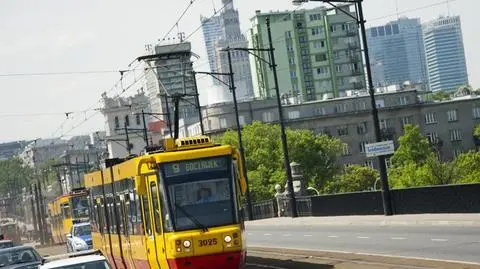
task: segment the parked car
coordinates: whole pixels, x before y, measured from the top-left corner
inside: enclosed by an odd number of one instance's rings
[[[82,256],[62,259],[50,261],[45,262],[44,264],[40,265],[39,269],[112,269],[112,267],[104,256],[100,255],[89,255],[85,256]]]
[[[0,269],[37,269],[39,265],[44,261],[41,256],[33,247],[27,246],[17,246],[8,248],[0,249]]]
[[[79,223],[72,226],[70,234],[67,235],[67,252],[75,252],[88,250],[92,248],[91,228],[90,223]]]
[[[14,247],[14,245],[13,241],[9,240],[0,240],[0,249],[2,249]]]

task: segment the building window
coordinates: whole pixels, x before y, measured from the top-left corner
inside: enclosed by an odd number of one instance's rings
[[[244,126],[245,124],[245,118],[242,114],[240,117],[239,115],[239,122],[240,126]]]
[[[406,116],[402,117],[402,127],[406,125],[407,124],[412,124],[413,122],[413,116]]]
[[[344,145],[343,143],[342,154],[344,156],[346,156],[351,155],[351,151],[349,145],[345,143]]]
[[[472,110],[472,114],[473,118],[480,118],[480,107],[474,107]]]
[[[318,62],[322,62],[327,60],[327,58],[326,54],[316,54],[315,57],[315,61]]]
[[[348,134],[348,127],[347,125],[344,125],[337,127],[337,130],[338,136],[347,136]]]
[[[321,15],[319,14],[311,14],[310,16],[309,14],[310,21],[320,20],[321,19]]]
[[[336,65],[336,72],[341,72],[342,70],[342,65]]]
[[[220,121],[220,128],[224,129],[227,128],[227,122],[226,118],[221,118]]]
[[[141,125],[141,115],[140,114],[136,114],[135,116],[136,118],[136,122],[137,126]]]
[[[115,116],[114,120],[115,122],[115,127],[116,129],[120,128],[120,124],[118,116]]]
[[[292,38],[292,32],[290,31],[286,31],[288,32],[285,32],[287,38]]]
[[[262,118],[264,122],[272,122],[273,120],[273,116],[272,112],[265,112],[262,114]]]
[[[366,102],[356,102],[354,103],[355,109],[355,110],[359,111],[358,110],[362,111],[360,110],[365,110],[367,109],[367,105]]]
[[[452,109],[452,110],[447,111],[447,118],[449,122],[457,121],[457,111],[456,109]]]
[[[125,117],[125,124],[126,126],[130,126],[129,116],[127,114]]]
[[[450,139],[452,142],[457,141],[461,141],[462,139],[462,134],[460,129],[453,129],[449,131],[450,133]]]
[[[380,129],[387,129],[388,127],[388,121],[386,119],[382,119],[381,121],[380,119]]]
[[[437,116],[435,112],[429,112],[431,113],[426,113],[425,116],[425,124],[430,124],[437,123]]]
[[[366,161],[365,162],[365,166],[370,168],[374,169],[374,165],[373,160],[368,160]]]
[[[367,122],[364,122],[357,125],[357,134],[366,134],[368,130],[367,129]]]
[[[295,65],[295,59],[293,58],[289,58],[289,61],[290,65]]]
[[[359,143],[359,147],[360,153],[365,153],[366,144],[368,144],[368,142],[364,141]]]
[[[312,36],[320,35],[322,32],[322,28],[318,28],[319,27],[315,28],[312,28],[311,30]]]
[[[335,107],[335,113],[343,113],[347,111],[347,105],[343,103],[339,104],[336,104]]]
[[[325,42],[322,40],[315,40],[314,42],[313,40],[312,47],[315,48],[324,48],[325,46]]]
[[[321,67],[316,69],[318,75],[328,75],[329,72],[327,71],[329,71],[327,67]]]
[[[296,75],[296,71],[290,71],[290,74],[291,78],[296,78],[297,76]]]
[[[408,96],[401,96],[399,99],[400,105],[407,105],[409,103],[409,99]]]
[[[325,115],[326,113],[325,108],[321,107],[319,108],[315,108],[315,115]]]
[[[426,134],[428,141],[432,144],[436,144],[439,140],[438,133],[434,132],[430,132]]]
[[[337,28],[336,30],[336,25],[330,25],[330,31],[332,32],[336,32]]]
[[[463,150],[460,148],[455,147],[454,149],[453,147],[453,154],[455,158],[456,158],[463,153]]]
[[[300,117],[300,112],[298,111],[289,111],[288,115],[289,119],[296,119]]]
[[[287,47],[287,51],[293,52],[294,50],[293,46],[290,44],[288,44]]]

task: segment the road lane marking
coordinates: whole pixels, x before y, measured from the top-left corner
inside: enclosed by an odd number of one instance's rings
[[[395,240],[404,240],[407,238],[403,237],[393,237],[390,239]]]
[[[264,236],[271,236],[273,234],[267,233],[265,233]]]
[[[371,237],[361,236],[357,236],[357,239],[368,239]]]
[[[286,237],[291,236],[291,234],[283,234],[285,235],[282,235]]]
[[[431,240],[431,241],[440,242],[444,242],[448,241],[448,239],[434,238],[432,239]]]
[[[340,236],[333,235],[329,235],[328,238],[337,238]]]
[[[305,237],[312,237],[314,235],[307,234],[305,235],[303,236]]]

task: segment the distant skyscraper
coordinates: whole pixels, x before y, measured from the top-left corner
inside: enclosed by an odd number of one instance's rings
[[[419,19],[401,18],[390,22],[385,25],[369,28],[367,38],[371,60],[374,86],[381,86],[395,84],[400,85],[407,80],[416,83],[427,83],[427,71],[424,46],[423,42],[422,27]]]
[[[429,80],[430,90],[434,91],[445,90],[454,90],[459,86],[468,84],[468,79],[465,56],[460,17],[458,16],[441,17],[430,22],[424,25],[424,38]]]
[[[220,14],[209,19],[201,17],[205,43],[209,60],[210,68],[213,72],[219,72],[226,73],[230,72],[228,64],[227,53],[222,50],[228,47],[233,48],[244,47],[248,47],[248,41],[242,33],[240,29],[239,16],[238,11],[234,9],[233,0],[221,0],[224,7]],[[248,99],[253,97],[253,87],[248,52],[232,51],[232,67],[234,74],[237,97],[240,100]],[[227,87],[225,86],[224,94],[224,98],[219,98],[227,101],[232,99]],[[228,78],[223,78],[223,80],[228,83]]]

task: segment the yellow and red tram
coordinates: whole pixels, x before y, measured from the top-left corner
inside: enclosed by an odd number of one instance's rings
[[[164,140],[163,150],[124,160],[107,160],[105,169],[85,175],[85,185],[89,192],[92,229],[93,247],[101,251],[110,261],[115,268],[160,268],[183,269],[204,268],[215,269],[241,268],[245,265],[246,250],[241,201],[246,188],[246,184],[238,151],[232,146],[214,144],[208,136]]]

